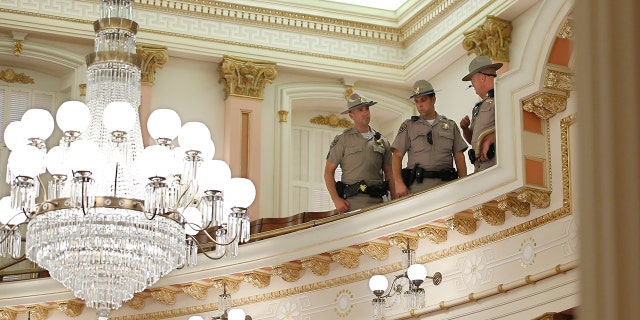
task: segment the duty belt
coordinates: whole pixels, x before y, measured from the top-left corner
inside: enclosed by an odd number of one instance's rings
[[[346,199],[350,197],[354,196],[359,193],[367,194],[372,197],[379,198],[387,194],[388,188],[388,180],[378,185],[368,186],[364,180],[353,184],[346,184],[341,181],[336,182],[336,189],[338,193],[342,198]]]
[[[437,171],[428,171],[421,168],[416,164],[413,169],[406,168],[401,170],[402,176],[403,181],[408,188],[411,185],[415,182],[422,183],[424,178],[431,179],[440,179],[444,181],[448,181],[453,180],[458,178],[458,172],[453,168],[448,168]]]

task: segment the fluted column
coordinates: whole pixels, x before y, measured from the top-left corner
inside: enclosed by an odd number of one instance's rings
[[[277,75],[275,62],[260,61],[228,56],[224,56],[218,67],[221,79],[225,84],[225,148],[224,159],[229,164],[233,177],[243,177],[252,180],[258,190],[260,185],[260,173],[261,111],[265,86],[273,81]],[[260,193],[258,193],[254,202],[248,212],[252,221],[260,217],[256,208],[260,207],[259,201]]]
[[[147,129],[147,120],[152,110],[151,101],[152,88],[154,84],[155,78],[156,70],[163,67],[168,60],[167,47],[162,46],[148,45],[137,45],[137,54],[142,58],[141,75],[141,104],[139,108],[140,123],[142,132],[143,140],[145,146],[152,144],[152,139],[149,135]]]
[[[640,100],[640,64],[637,57],[640,53],[640,45],[637,32],[640,28],[640,7],[636,0],[618,0],[614,2],[597,0],[576,0],[576,46],[577,59],[576,78],[578,101],[579,157],[577,163],[577,209],[579,213],[581,293],[579,319],[636,319],[640,313],[640,233],[640,169],[638,165],[640,157],[640,110],[637,105]]]

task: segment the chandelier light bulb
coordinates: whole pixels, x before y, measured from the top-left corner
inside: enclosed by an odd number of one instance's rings
[[[238,308],[234,308],[236,309],[232,309],[228,310],[228,320],[244,320],[246,316],[245,312],[242,309]]]
[[[115,101],[108,104],[105,108],[103,114],[103,122],[108,131],[111,132],[117,131],[124,132],[128,132],[132,129],[136,122],[136,116],[135,111],[133,107],[130,103],[122,101]]]
[[[184,151],[194,150],[202,152],[205,148],[209,146],[209,142],[211,138],[210,130],[201,122],[186,122],[182,127],[178,135],[178,139],[180,146],[186,150]]]
[[[215,147],[214,143],[212,139],[207,139],[209,140],[204,141],[201,148],[201,155],[202,159],[206,160],[210,160],[214,157],[215,153]]]
[[[11,205],[11,196],[4,196],[0,201],[0,225],[16,225],[26,221],[27,217],[19,211],[12,210]]]
[[[197,316],[197,315],[195,316],[191,316],[187,319],[190,320],[203,320],[205,319],[201,316]]]
[[[408,278],[412,281],[417,280],[423,281],[425,280],[427,275],[427,271],[425,266],[421,264],[413,264],[408,268],[407,273]]]
[[[200,211],[196,208],[190,206],[180,210],[186,222],[185,227],[185,233],[188,235],[195,235],[201,230],[202,226],[202,219]]]
[[[6,145],[9,150],[14,150],[20,146],[29,144],[24,127],[21,121],[14,121],[9,123],[5,129],[4,134],[4,141]]]
[[[68,176],[72,174],[66,163],[64,157],[64,148],[60,146],[55,146],[50,149],[47,153],[45,157],[45,164],[48,171],[53,175],[66,175]]]
[[[54,127],[54,121],[52,116],[50,112],[46,110],[42,109],[28,109],[23,115],[21,119],[22,124],[25,131],[26,136],[28,139],[35,138],[45,140],[52,134]]]
[[[173,153],[168,147],[157,145],[153,145],[145,148],[141,153],[139,158],[137,159],[139,171],[144,179],[148,179],[154,177],[160,177],[165,178],[169,176],[173,167]]]
[[[23,145],[12,151],[8,160],[9,169],[14,176],[24,176],[34,178],[38,176],[42,171],[44,167],[44,153],[35,147],[30,145]]]
[[[223,191],[228,183],[231,179],[231,171],[227,163],[221,160],[205,160],[199,168],[197,179],[200,190],[205,191],[212,190]]]
[[[86,103],[79,101],[66,101],[60,105],[56,113],[56,121],[58,126],[62,132],[77,132],[81,133],[87,130],[90,120],[90,113]]]
[[[229,180],[229,181],[225,189],[225,204],[228,204],[230,208],[237,207],[244,208],[248,208],[253,202],[255,200],[256,192],[255,186],[251,180],[244,178],[233,178]]]
[[[149,117],[147,123],[147,130],[151,137],[156,140],[161,138],[173,140],[178,136],[181,128],[181,120],[178,114],[173,109],[157,109],[152,112]]]
[[[388,279],[383,275],[375,275],[370,278],[369,283],[369,287],[372,292],[378,291],[382,291],[383,292],[387,290],[389,283],[388,284]]]
[[[98,145],[93,140],[80,140],[72,143],[68,150],[68,160],[70,169],[74,171],[88,171],[95,173],[97,168],[99,168],[101,164],[101,151]]]

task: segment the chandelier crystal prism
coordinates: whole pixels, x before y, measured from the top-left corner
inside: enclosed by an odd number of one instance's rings
[[[26,226],[25,256],[48,271],[51,277],[69,289],[89,307],[97,309],[98,319],[108,319],[111,310],[118,309],[135,294],[153,285],[161,278],[177,268],[197,264],[198,248],[207,258],[216,259],[238,255],[238,244],[249,241],[249,217],[246,211],[255,198],[255,187],[249,179],[231,177],[229,166],[221,160],[212,160],[215,150],[209,130],[204,124],[195,121],[182,124],[177,112],[167,109],[158,109],[149,116],[148,129],[156,144],[144,148],[137,109],[141,102],[141,59],[136,53],[137,24],[133,19],[132,0],[101,0],[100,5],[100,18],[94,22],[95,38],[94,52],[87,55],[87,102],[67,101],[58,108],[56,121],[62,133],[60,144],[47,151],[46,141],[54,129],[54,119],[47,110],[29,109],[19,122],[11,123],[5,131],[5,141],[11,152],[7,167],[7,182],[11,188],[11,196],[0,199],[0,255],[18,259],[22,254],[21,238]],[[213,253],[202,250],[195,236],[200,233],[216,245]],[[46,168],[50,175],[46,194],[40,194],[40,177]]]

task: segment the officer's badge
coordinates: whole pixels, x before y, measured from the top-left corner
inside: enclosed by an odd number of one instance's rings
[[[444,131],[445,130],[448,130],[449,128],[449,124],[447,123],[443,123],[442,127]]]

